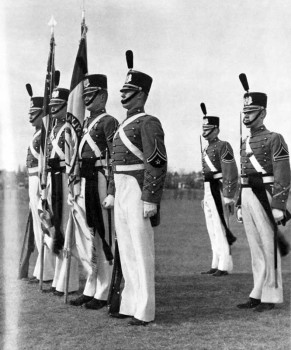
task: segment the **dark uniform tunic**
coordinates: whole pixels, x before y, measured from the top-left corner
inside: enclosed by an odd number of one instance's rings
[[[116,174],[121,173],[130,175],[135,177],[141,189],[142,193],[141,200],[149,202],[159,204],[161,200],[167,168],[167,160],[166,151],[164,143],[164,133],[160,122],[158,118],[148,115],[144,115],[134,120],[125,127],[124,131],[130,142],[140,150],[143,153],[144,161],[139,158],[127,148],[121,139],[119,133],[115,136],[113,144],[112,159],[113,169]],[[133,171],[129,170],[118,170],[118,165],[134,165],[137,164],[144,164],[144,170],[137,170]],[[128,114],[127,119],[137,114],[145,112],[143,111],[145,110],[137,109]]]
[[[268,303],[279,303],[283,301],[281,266],[281,261],[279,253],[277,257],[278,288],[275,287],[274,252],[274,230],[266,211],[263,207],[256,194],[258,186],[252,182],[253,176],[257,176],[257,171],[251,162],[250,157],[254,155],[262,169],[262,180],[264,183],[262,191],[265,196],[267,194],[271,208],[273,208],[285,211],[289,192],[288,188],[290,185],[290,168],[288,148],[281,134],[268,131],[264,125],[255,130],[251,130],[249,141],[251,152],[248,154],[246,147],[246,139],[242,145],[241,158],[242,186],[241,197],[242,215],[245,228],[250,247],[252,258],[252,267],[254,278],[254,287],[250,295],[251,298],[259,299],[263,302]]]
[[[280,134],[267,130],[265,126],[261,126],[260,128],[252,132],[250,139],[250,146],[254,155],[262,167],[266,172],[265,176],[274,176],[274,182],[265,185],[268,191],[272,196],[271,207],[285,211],[289,192],[287,188],[290,184],[290,167],[288,147],[283,138]],[[256,170],[250,161],[249,156],[246,151],[246,144],[245,139],[242,145],[241,162],[242,170],[241,168],[242,177],[246,177],[251,174],[256,173]]]
[[[217,172],[213,172],[208,165],[205,160],[205,156],[203,156],[202,163],[203,173],[205,181],[209,181],[216,175],[220,173],[222,174],[222,178],[221,189],[223,196],[229,198],[234,198],[237,189],[238,177],[238,173],[236,163],[234,159],[233,152],[231,145],[226,141],[222,141],[217,137],[211,141],[205,151],[213,165],[217,170]]]

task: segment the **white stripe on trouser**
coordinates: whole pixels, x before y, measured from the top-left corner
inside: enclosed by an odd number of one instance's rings
[[[62,250],[56,258],[56,263],[54,277],[52,285],[58,291],[63,292],[65,291],[66,269],[66,259],[64,259],[64,251]],[[68,221],[69,214],[70,208],[67,202],[68,194],[68,189],[67,176],[63,172],[62,176],[63,188],[63,195],[62,218],[62,224],[61,226],[63,234],[65,234]],[[71,260],[69,281],[68,292],[76,291],[79,290],[79,278],[78,261],[72,254]],[[51,173],[48,173],[48,203],[51,210]]]
[[[209,182],[204,182],[204,209],[206,224],[208,232],[210,239],[212,251],[212,263],[211,267],[219,269],[219,270],[231,272],[233,268],[233,263],[232,258],[225,234],[225,230],[221,222],[215,203],[214,199],[212,195]],[[225,217],[227,215],[225,212]]]
[[[281,259],[279,251],[277,255],[278,288],[275,288],[274,252],[274,245],[273,240],[274,236],[274,232],[266,213],[262,206],[253,192],[250,188],[243,188],[242,193],[242,209],[243,221],[251,253],[252,261],[252,267],[254,283],[254,287],[250,295],[251,298],[261,299],[262,302],[271,303],[283,303],[282,277],[281,270]],[[271,200],[271,196],[267,193],[269,200]]]
[[[41,249],[41,242],[42,234],[41,223],[40,218],[38,214],[38,204],[41,199],[40,196],[40,189],[39,178],[36,174],[36,176],[28,176],[29,182],[29,197],[30,201],[29,203],[32,214],[34,235],[35,243],[39,253]],[[44,250],[43,278],[44,281],[52,280],[54,275],[55,262],[55,258],[52,252],[45,245]],[[33,274],[38,280],[40,277],[40,254],[38,254]]]
[[[116,190],[115,199],[115,223],[118,242],[123,275],[124,275],[125,285],[121,297],[120,313],[133,316],[138,319],[148,322],[153,321],[155,317],[155,291],[154,278],[155,268],[154,245],[154,233],[149,218],[143,218],[143,202],[141,199],[141,191],[136,179],[130,175],[120,174],[114,174]]]
[[[102,241],[98,233],[96,231],[94,239],[94,245],[96,250],[97,266],[97,270],[94,269],[87,279],[83,294],[87,296],[94,296],[95,299],[103,300],[107,300],[111,281],[113,264],[111,266],[106,258],[103,250]],[[89,231],[84,232],[80,231],[78,235],[76,230],[76,244],[78,251],[88,251],[90,256],[92,247],[90,233]],[[105,176],[102,173],[98,172],[98,187],[101,204],[107,195],[107,185]],[[77,203],[83,210],[85,213],[85,187],[86,179],[82,178],[81,181],[81,192],[78,198]],[[108,210],[102,208],[103,219],[106,233],[105,238],[108,244],[109,242],[108,215]],[[114,226],[112,222],[112,234],[114,234]],[[86,237],[80,237],[80,235],[86,235]]]

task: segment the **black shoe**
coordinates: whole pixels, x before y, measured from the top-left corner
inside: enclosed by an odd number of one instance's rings
[[[44,284],[48,284],[53,282],[53,280],[47,280],[43,281]]]
[[[106,306],[107,305],[107,301],[105,300],[100,300],[93,298],[92,297],[91,301],[87,302],[84,306],[85,306],[85,308],[89,309],[98,310]]]
[[[80,306],[86,303],[87,303],[93,299],[93,297],[87,296],[83,294],[81,296],[77,298],[70,301],[70,304],[74,306]]]
[[[207,271],[201,272],[201,274],[212,274],[216,272],[217,270],[217,268],[211,268],[211,269]]]
[[[275,304],[273,303],[261,303],[256,307],[255,307],[253,311],[256,312],[262,312],[272,310],[275,306]]]
[[[37,277],[31,277],[33,278],[29,278],[28,281],[29,284],[34,284],[39,283],[39,279],[35,278]]]
[[[55,287],[51,287],[48,289],[43,289],[42,292],[45,293],[53,293],[57,290],[56,289]]]
[[[212,276],[219,277],[228,275],[228,272],[227,271],[217,270],[216,272],[212,274]]]
[[[61,292],[57,290],[56,290],[52,293],[56,296],[57,296],[61,297],[64,296],[65,293],[63,292]],[[72,292],[68,292],[68,296],[69,295],[76,293],[76,291],[70,291]]]
[[[145,326],[150,322],[144,322],[146,321],[139,320],[133,317],[132,320],[131,319],[128,323],[128,325],[133,326]]]
[[[131,318],[133,317],[129,315],[121,314],[117,312],[118,313],[110,313],[109,316],[114,318],[123,319],[127,318]]]
[[[58,297],[64,296],[64,292],[61,292],[56,290],[52,293],[56,296],[60,296]]]
[[[238,304],[237,307],[241,309],[251,309],[255,308],[259,305],[261,304],[261,300],[259,299],[252,298],[250,297],[248,301],[246,303]]]

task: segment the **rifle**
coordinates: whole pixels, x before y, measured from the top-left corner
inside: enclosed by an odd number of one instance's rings
[[[29,263],[30,256],[34,250],[35,247],[34,238],[33,224],[32,213],[30,209],[29,212],[23,242],[20,258],[18,273],[18,279],[26,278],[28,277]]]
[[[108,221],[109,239],[109,243],[110,249],[112,246],[112,211],[109,207],[107,210],[108,217]],[[107,189],[109,185],[109,180],[111,175],[112,175],[110,171],[109,156],[108,148],[106,148],[106,161],[107,179]]]
[[[121,285],[123,277],[121,264],[117,238],[115,238],[115,244],[114,263],[111,282],[109,293],[107,301],[108,309],[108,313],[110,314],[114,313],[118,313],[120,308],[120,301],[121,295],[120,291],[121,289]]]

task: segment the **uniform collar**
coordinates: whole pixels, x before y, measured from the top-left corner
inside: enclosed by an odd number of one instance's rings
[[[140,108],[135,108],[128,111],[127,112],[127,118],[131,117],[139,113],[144,113],[144,107],[138,107]]]
[[[210,145],[215,143],[219,141],[219,139],[220,138],[216,137],[214,139],[208,142],[209,144]]]
[[[91,112],[89,118],[93,118],[97,117],[103,113],[106,113],[106,109],[104,108],[100,109],[99,109],[95,111]]]
[[[250,135],[253,136],[254,136],[266,130],[266,129],[265,125],[261,125],[261,126],[255,129],[251,130],[250,131]]]

